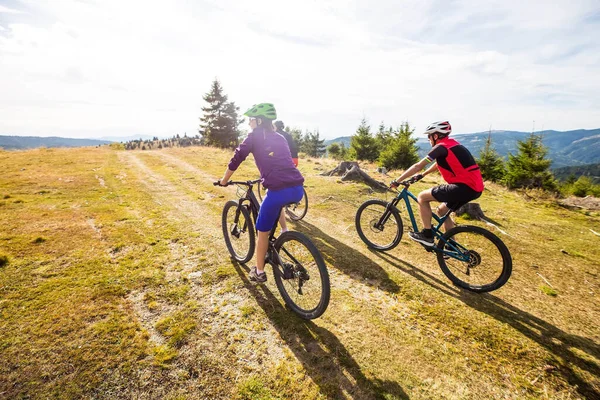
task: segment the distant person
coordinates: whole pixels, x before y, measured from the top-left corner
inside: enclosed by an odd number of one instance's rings
[[[434,246],[434,238],[432,228],[432,213],[430,202],[435,201],[443,203],[436,209],[438,216],[443,216],[450,210],[455,211],[463,205],[480,197],[484,188],[483,180],[478,166],[470,152],[457,141],[448,137],[452,131],[450,123],[445,121],[431,123],[424,133],[429,139],[432,148],[426,157],[406,170],[402,175],[392,182],[392,186],[398,186],[398,182],[402,181],[418,173],[430,162],[435,161],[422,175],[416,175],[420,179],[434,171],[436,166],[447,183],[420,192],[417,198],[424,229],[420,232],[409,232],[410,239],[429,247]],[[447,231],[455,226],[451,218],[447,218],[443,227]]]
[[[280,120],[274,122],[274,124],[277,133],[281,134],[286,140],[288,144],[294,165],[297,167],[298,165],[298,148],[297,144],[293,138],[289,133],[284,130],[285,127],[283,122]],[[285,217],[285,210],[282,208],[279,219],[279,223],[281,227],[282,232],[287,232],[287,223]]]
[[[274,123],[277,133],[281,134],[287,140],[290,150],[293,162],[297,168],[298,165],[298,148],[297,144],[293,138],[289,133],[284,130],[285,127],[283,122],[279,120]]]
[[[269,234],[277,220],[280,211],[284,205],[300,201],[303,195],[303,176],[293,163],[288,144],[285,138],[275,132],[272,123],[277,118],[275,107],[270,103],[262,103],[254,106],[243,114],[249,117],[249,124],[252,130],[246,139],[237,147],[225,173],[219,184],[225,186],[234,172],[251,152],[259,170],[263,185],[268,191],[260,208],[256,224],[258,235],[256,254],[256,266],[251,268],[249,279],[258,282],[265,282],[267,277],[264,271],[266,253],[268,248]]]

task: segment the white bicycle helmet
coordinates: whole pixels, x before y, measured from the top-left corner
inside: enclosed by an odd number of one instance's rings
[[[439,121],[432,123],[427,127],[425,132],[423,133],[428,136],[429,136],[435,133],[439,134],[441,138],[442,137],[445,137],[449,135],[452,131],[451,124],[447,121]]]

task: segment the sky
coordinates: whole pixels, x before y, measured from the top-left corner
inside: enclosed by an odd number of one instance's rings
[[[406,121],[420,133],[432,121],[449,120],[457,134],[493,130],[567,130],[600,128],[600,2],[596,0],[378,0],[305,0],[301,1],[239,0],[100,0],[0,0],[0,135],[56,136],[86,138],[146,135],[165,137],[180,134],[196,135],[204,101],[214,79],[219,79],[226,95],[244,112],[255,103],[272,102],[285,125],[313,131],[328,139],[352,135],[364,117],[375,131],[380,123],[396,126]]]

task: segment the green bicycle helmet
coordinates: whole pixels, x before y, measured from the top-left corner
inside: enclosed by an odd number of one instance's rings
[[[265,118],[269,120],[273,120],[277,119],[276,109],[272,103],[261,103],[255,105],[245,112],[244,115],[250,117],[261,117]]]

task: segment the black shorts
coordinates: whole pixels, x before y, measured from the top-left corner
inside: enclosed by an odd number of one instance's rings
[[[474,190],[467,185],[460,183],[454,184],[446,184],[434,187],[432,190],[432,195],[437,201],[446,203],[447,206],[450,210],[455,211],[462,206],[467,203],[480,197],[481,193]]]

